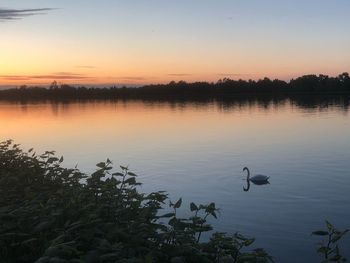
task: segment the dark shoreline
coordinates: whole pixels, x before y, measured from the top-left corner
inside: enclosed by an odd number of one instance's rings
[[[196,103],[203,104],[216,102],[226,106],[249,103],[254,103],[267,104],[274,103],[278,104],[288,100],[297,105],[305,108],[326,107],[333,105],[337,105],[346,110],[348,110],[350,102],[350,78],[348,73],[343,73],[336,77],[330,77],[323,75],[309,75],[303,76],[289,82],[278,80],[271,80],[267,78],[256,81],[251,81],[224,79],[214,83],[201,82],[191,83],[187,83],[183,81],[177,82],[170,82],[169,84],[149,85],[137,88],[116,87],[104,88],[96,88],[76,87],[64,84],[59,86],[55,81],[48,88],[23,86],[14,89],[0,90],[0,101],[18,102],[23,104],[35,102],[46,102],[61,103],[80,102],[103,101],[129,101],[133,100],[154,103],[152,102],[179,103]]]

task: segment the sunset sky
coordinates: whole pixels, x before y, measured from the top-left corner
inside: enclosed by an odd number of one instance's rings
[[[350,71],[350,36],[349,32],[350,18],[350,0],[218,0],[178,0],[174,1],[156,0],[26,0],[0,0],[0,86],[31,84],[48,84],[57,79],[58,83],[79,84],[131,84],[164,83],[172,80],[199,81],[214,81],[226,77],[237,79],[257,79],[265,76],[287,80],[305,74],[321,74],[336,75],[345,71]]]

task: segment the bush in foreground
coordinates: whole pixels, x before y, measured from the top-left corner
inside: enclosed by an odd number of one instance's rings
[[[208,217],[216,217],[217,208],[214,203],[206,205],[197,205],[191,202],[190,209],[193,214],[188,218],[182,218],[177,215],[177,210],[181,207],[182,199],[170,204],[172,213],[162,214],[162,207],[169,201],[166,193],[161,191],[148,194],[138,192],[137,176],[126,167],[121,166],[121,172],[112,172],[112,164],[110,160],[97,164],[98,170],[88,177],[77,169],[66,169],[61,166],[63,159],[55,157],[53,152],[46,152],[38,157],[32,150],[25,152],[10,141],[0,143],[0,253],[2,262],[163,262],[269,262],[272,258],[262,249],[257,249],[247,252],[244,250],[255,241],[237,233],[232,236],[221,233],[214,233],[208,242],[201,242],[201,234],[213,229],[207,222]]]

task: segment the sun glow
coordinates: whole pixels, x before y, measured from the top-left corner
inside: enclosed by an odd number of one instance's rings
[[[190,2],[173,4],[167,3],[148,6],[144,1],[136,5],[132,3],[98,3],[89,0],[82,5],[79,0],[68,5],[57,1],[52,1],[59,9],[40,9],[40,15],[33,11],[26,11],[30,16],[24,16],[17,12],[14,20],[3,8],[0,18],[1,39],[0,44],[0,86],[9,85],[26,85],[49,84],[55,80],[59,83],[100,85],[166,83],[173,80],[198,81],[216,81],[221,78],[244,79],[257,79],[265,77],[288,80],[304,74],[323,74],[334,75],[350,70],[350,59],[348,49],[350,39],[346,34],[342,34],[349,19],[342,15],[348,8],[335,8],[334,5],[320,6],[321,19],[315,12],[305,14],[299,12],[300,3],[288,5],[289,17],[283,16],[286,6],[277,4],[275,6],[246,3],[211,3],[207,5],[197,6]],[[37,7],[36,1],[32,1],[27,5],[32,5],[30,10]],[[316,8],[305,4],[304,10]],[[13,1],[3,1],[10,6],[14,5]],[[326,15],[322,10],[331,10]]]

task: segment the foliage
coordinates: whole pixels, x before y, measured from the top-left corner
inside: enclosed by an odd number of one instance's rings
[[[128,167],[120,166],[120,172],[114,172],[110,160],[98,163],[96,171],[88,176],[77,169],[62,168],[63,157],[57,158],[54,152],[48,151],[39,156],[31,149],[27,152],[22,151],[20,147],[9,140],[0,144],[0,250],[1,262],[36,262],[40,263],[53,262],[272,262],[272,258],[262,249],[246,250],[255,241],[237,233],[232,236],[221,233],[213,233],[209,241],[201,241],[201,233],[211,231],[213,227],[206,221],[210,217],[217,217],[218,210],[214,203],[203,205],[190,204],[190,218],[179,218],[178,211],[182,205],[182,198],[174,203],[170,202],[171,213],[162,212],[165,204],[169,201],[166,193],[162,191],[147,194],[139,192],[137,177]]]
[[[349,230],[347,229],[343,231],[338,230],[334,228],[334,227],[330,222],[326,221],[327,230],[320,230],[312,232],[313,235],[322,236],[326,237],[325,238],[318,246],[317,252],[322,255],[323,259],[325,260],[321,261],[325,263],[328,262],[345,262],[346,260],[340,253],[339,242],[341,239]]]
[[[221,79],[215,83],[201,82],[188,83],[184,81],[176,82],[172,81],[168,84],[148,85],[140,87],[118,87],[100,88],[74,87],[66,84],[58,85],[55,80],[49,88],[39,87],[30,87],[24,86],[14,89],[0,90],[0,99],[21,101],[32,100],[51,100],[56,101],[108,99],[120,99],[125,100],[130,99],[153,100],[168,100],[172,101],[177,100],[184,100],[205,101],[214,99],[219,100],[238,99],[256,97],[263,98],[267,96],[271,98],[295,98],[299,99],[309,95],[317,96],[342,95],[348,97],[350,92],[350,78],[348,73],[345,72],[335,77],[331,77],[326,75],[306,75],[293,79],[288,82],[282,80],[265,78],[257,80],[234,80],[227,78]]]

